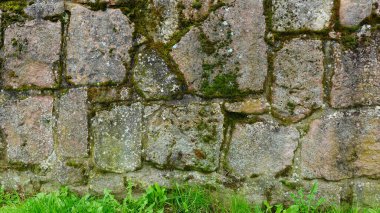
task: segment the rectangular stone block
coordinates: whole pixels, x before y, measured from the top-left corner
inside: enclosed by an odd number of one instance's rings
[[[320,108],[323,104],[323,88],[324,58],[322,47],[322,41],[318,40],[312,40],[294,39],[289,42],[285,43],[282,49],[275,53],[274,60],[274,68],[273,72],[274,80],[271,87],[272,97],[271,95],[272,109],[275,116],[287,121],[296,122],[308,116],[316,109]]]
[[[75,85],[98,84],[113,82],[122,82],[126,75],[126,69],[125,64],[130,64],[130,56],[128,51],[132,46],[132,33],[134,30],[133,24],[131,24],[126,16],[118,9],[108,9],[105,11],[93,11],[81,6],[77,5],[70,9],[71,15],[68,32],[67,45],[67,81]]]
[[[289,31],[298,31],[303,30],[316,31],[320,31],[325,29],[329,26],[332,16],[332,11],[334,4],[334,0],[272,0],[272,8],[273,12],[272,19],[273,30],[282,32]]]
[[[281,126],[273,121],[265,121],[252,124],[239,123],[235,125],[231,138],[229,149],[227,155],[227,169],[235,175],[239,177],[248,177],[262,175],[270,175],[274,176],[291,166],[293,161],[294,153],[298,145],[299,133],[295,127],[287,127]]]
[[[15,23],[6,28],[4,34],[4,45],[2,55],[4,61],[3,68],[1,75],[3,81],[2,84],[4,87],[15,88],[33,87],[44,88],[52,88],[57,86],[61,43],[61,23],[42,20],[34,20],[23,23]]]
[[[380,64],[379,60],[380,54],[379,55],[380,47],[380,31],[378,30],[370,32],[370,36],[366,36],[362,38],[354,38],[357,42],[354,47],[348,48],[342,45],[337,44],[335,45],[333,54],[334,60],[334,75],[332,79],[332,85],[330,99],[332,107],[337,108],[343,108],[355,106],[373,106],[380,105]]]
[[[48,158],[53,151],[53,128],[55,121],[52,114],[53,106],[53,98],[50,96],[37,96],[35,97],[31,97],[21,100],[10,101],[4,105],[0,107],[0,126],[3,132],[5,140],[7,144],[7,160],[12,163],[35,164],[39,164]]]
[[[328,180],[340,180],[355,177],[361,177],[380,178],[380,109],[355,109],[357,110],[337,111],[329,111],[320,119],[315,120],[311,123],[309,132],[302,140],[301,160],[303,177],[309,179],[316,179],[322,178]]]
[[[87,88],[79,88],[75,89],[70,89],[57,100],[57,111],[58,115],[57,124],[57,137],[58,141],[57,152],[60,156],[67,157],[84,157],[88,156],[88,136],[87,113]]]
[[[91,136],[94,143],[94,160],[97,167],[102,170],[119,173],[137,170],[141,165],[142,139],[142,112],[143,108],[140,103],[135,103],[130,106],[116,106],[109,110],[101,111],[96,113],[95,117],[91,119]]]
[[[209,104],[192,103],[185,106],[161,106],[155,105],[147,107],[144,114],[146,121],[146,130],[144,147],[146,160],[154,163],[159,167],[173,167],[179,169],[194,169],[208,172],[215,171],[219,165],[220,150],[223,139],[223,125],[224,117],[221,111],[220,105],[215,103]]]

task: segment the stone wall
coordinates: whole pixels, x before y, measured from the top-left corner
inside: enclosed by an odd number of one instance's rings
[[[0,184],[25,194],[53,190],[64,184],[79,193],[101,193],[106,187],[122,197],[127,182],[132,181],[142,188],[155,182],[168,186],[174,181],[199,183],[237,191],[256,203],[266,200],[273,202],[288,202],[290,193],[301,187],[309,189],[314,180],[319,180],[321,195],[336,203],[353,203],[366,206],[377,205],[380,201],[380,18],[378,0],[124,0],[25,0],[27,1],[1,1],[0,140]]]

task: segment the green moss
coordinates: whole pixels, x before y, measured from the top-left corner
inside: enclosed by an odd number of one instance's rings
[[[346,34],[341,37],[341,43],[345,49],[352,49],[356,47],[357,47],[359,41],[358,40],[357,36],[353,34]]]
[[[96,0],[95,2],[89,2],[88,5],[90,6],[91,10],[95,10],[94,11],[100,10],[105,11],[107,8],[107,3],[105,2],[100,2],[100,0]]]
[[[210,55],[214,53],[216,51],[215,44],[209,40],[207,36],[206,37],[205,33],[201,32],[199,35],[199,40],[201,45],[202,51],[208,55]]]
[[[2,0],[2,2],[0,2],[0,10],[8,12],[19,13],[17,14],[22,14],[24,13],[23,10],[27,5],[27,1],[25,0]]]
[[[287,108],[288,108],[292,116],[293,114],[294,116],[295,107],[296,109],[296,104],[292,102],[288,102],[287,104]]]
[[[236,74],[232,74],[228,73],[230,74],[218,74],[210,83],[208,79],[205,79],[202,83],[201,88],[201,92],[206,96],[210,96],[221,97],[219,96],[228,97],[235,96],[239,93],[237,81],[237,76]]]
[[[192,8],[197,9],[197,10],[201,9],[202,5],[202,4],[199,0],[195,0],[192,4]]]

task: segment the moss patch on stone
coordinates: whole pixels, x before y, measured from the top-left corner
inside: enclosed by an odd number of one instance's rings
[[[24,13],[23,10],[27,5],[28,5],[26,0],[4,0],[0,2],[0,10],[8,12],[11,12],[20,14]]]
[[[235,74],[227,73],[229,74],[218,74],[210,83],[209,81],[205,79],[202,84],[201,87],[201,92],[206,96],[211,97],[209,96],[222,97],[220,96],[227,97],[235,96],[239,93],[237,79],[237,75]]]

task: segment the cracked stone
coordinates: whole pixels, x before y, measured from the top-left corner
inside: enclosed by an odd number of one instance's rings
[[[215,103],[210,104],[192,103],[186,106],[159,106],[155,105],[146,108],[145,115],[147,129],[144,146],[146,160],[154,163],[159,167],[164,167],[171,166],[178,169],[194,169],[209,172],[214,171],[218,168],[219,162],[220,150],[223,139],[223,123],[224,117],[221,111],[220,105]]]
[[[374,31],[372,36],[361,38],[358,42],[358,46],[351,50],[349,49],[345,49],[340,45],[336,43],[334,50],[334,75],[332,79],[331,100],[331,105],[335,108],[342,108],[354,106],[365,106],[380,105],[380,62],[378,61],[380,48],[379,41],[380,43],[380,31]]]
[[[202,95],[215,97],[216,96],[233,96],[239,94],[239,91],[261,91],[266,77],[267,69],[267,62],[266,55],[267,47],[264,41],[265,25],[265,18],[263,14],[263,1],[248,1],[238,0],[230,7],[225,6],[211,13],[200,27],[193,27],[173,48],[171,54],[184,76],[190,90]]]
[[[95,117],[91,119],[92,135],[94,143],[94,158],[96,166],[100,169],[112,172],[121,173],[135,170],[141,166],[142,126],[142,105],[139,103],[135,103],[130,106],[118,106],[114,107],[109,111],[103,111],[97,112]]]
[[[34,164],[38,164],[47,159],[53,151],[53,127],[55,122],[52,114],[53,106],[53,98],[49,96],[39,96],[35,97],[29,97],[22,100],[10,101],[0,108],[0,126],[3,131],[7,145],[7,159],[12,163]]]
[[[23,24],[17,23],[13,24],[5,29],[4,35],[3,60],[4,58],[3,71],[1,75],[4,87],[18,88],[22,88],[26,86],[31,86],[43,88],[51,88],[56,86],[57,82],[57,76],[59,65],[61,42],[61,23],[42,20],[31,20],[33,21],[28,21]]]
[[[332,16],[332,11],[334,4],[334,0],[294,0],[290,1],[278,0],[273,0],[272,3],[273,16],[272,17],[273,26],[273,30],[282,32],[289,31],[309,30],[316,31],[320,31],[325,29],[329,26]]]
[[[380,113],[379,109],[356,109],[358,110],[337,111],[328,112],[320,119],[315,120],[311,123],[309,132],[302,140],[302,148],[301,153],[303,177],[310,179],[322,178],[335,181],[353,177],[363,177],[361,176],[376,178],[380,178],[380,166],[378,162],[380,161]]]
[[[169,99],[179,97],[185,88],[181,83],[177,75],[171,70],[169,66],[165,61],[156,51],[152,50],[144,50],[138,53],[135,67],[133,69],[133,80],[136,85],[138,89],[146,99],[156,100],[161,99]]]
[[[236,124],[231,137],[230,148],[227,155],[227,169],[237,176],[242,177],[247,177],[261,175],[274,175],[286,169],[292,165],[294,153],[298,145],[299,133],[295,127],[285,127],[271,121],[261,121],[253,124],[248,124],[240,123]]]
[[[68,31],[67,50],[67,77],[69,82],[78,85],[107,83],[108,82],[122,82],[126,75],[126,69],[125,64],[130,63],[130,58],[129,51],[132,46],[132,33],[134,30],[133,24],[131,24],[126,16],[118,9],[108,9],[105,11],[92,11],[81,6],[77,5],[70,10],[71,14],[70,23]]]
[[[272,86],[272,106],[274,113],[282,119],[296,122],[311,114],[314,110],[320,108],[323,104],[323,87],[324,57],[322,50],[322,42],[318,40],[310,40],[294,39],[287,43],[286,43],[282,49],[275,54],[274,65],[274,82]]]
[[[84,157],[88,156],[88,145],[87,140],[88,136],[87,117],[87,93],[86,88],[79,88],[75,89],[70,89],[67,93],[63,95],[59,98],[57,106],[58,112],[57,128],[58,142],[57,151],[59,155],[66,157]]]

